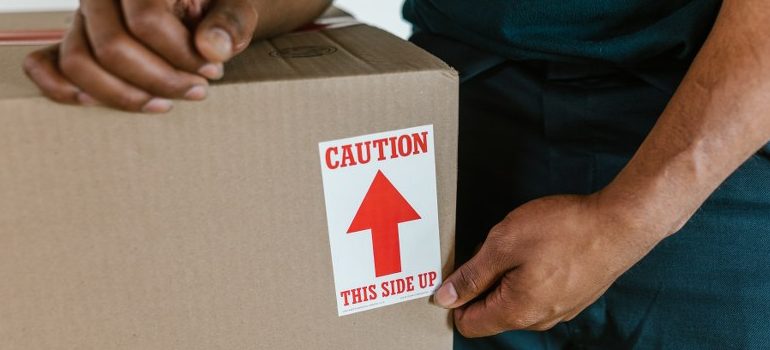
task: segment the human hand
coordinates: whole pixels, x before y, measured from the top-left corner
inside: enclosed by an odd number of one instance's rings
[[[459,332],[467,337],[491,336],[509,330],[546,330],[561,322],[570,320],[600,297],[618,277],[649,252],[664,237],[651,227],[620,212],[597,196],[552,196],[530,202],[513,211],[500,223],[494,227],[478,253],[469,261],[447,278],[435,296],[436,304],[454,309],[454,320]],[[483,297],[473,300],[487,292]]]
[[[256,26],[257,13],[250,0],[217,0],[208,5],[208,0],[124,0],[118,1],[82,0],[73,25],[61,44],[31,53],[24,62],[24,70],[48,98],[62,103],[88,105],[100,103],[129,111],[140,111],[150,113],[164,113],[172,108],[172,99],[202,100],[206,97],[209,79],[220,79],[224,73],[222,63],[247,47]]]

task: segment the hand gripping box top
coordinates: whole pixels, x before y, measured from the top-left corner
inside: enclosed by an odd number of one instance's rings
[[[169,115],[149,116],[98,108],[67,107],[46,101],[22,74],[19,64],[32,46],[0,46],[0,349],[450,349],[453,343],[449,315],[428,301],[452,262],[456,170],[458,78],[453,70],[421,49],[382,31],[365,25],[339,26],[299,32],[255,44],[228,65],[225,80],[215,83],[206,102],[179,102]],[[17,23],[31,23],[41,15],[12,15]]]

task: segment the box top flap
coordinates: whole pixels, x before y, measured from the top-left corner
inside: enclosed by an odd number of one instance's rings
[[[56,11],[54,12],[36,12],[14,13],[0,13],[0,31],[39,30],[47,30],[67,28],[71,24],[73,15],[71,11]]]
[[[285,35],[268,40],[254,42],[249,48],[226,65],[226,77],[215,85],[224,84],[327,78],[349,76],[359,76],[432,70],[452,71],[445,63],[416,46],[382,30],[362,24],[355,24],[350,17],[344,18],[337,12],[335,17],[326,16],[310,29]],[[28,35],[38,32],[48,32],[69,21],[67,15],[60,13],[28,13],[24,14],[0,14],[0,99],[34,97],[40,95],[34,85],[25,77],[21,67],[25,55],[40,46],[2,44],[3,32],[8,36],[23,34]]]

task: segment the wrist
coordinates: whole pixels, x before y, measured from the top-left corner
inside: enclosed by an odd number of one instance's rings
[[[652,247],[665,238],[677,231],[682,224],[671,211],[662,210],[661,204],[648,193],[644,194],[632,189],[625,188],[612,184],[592,195],[598,212],[617,229],[616,233],[620,239],[634,244]]]
[[[661,140],[651,137],[645,142],[634,157],[610,184],[596,194],[599,206],[632,230],[644,235],[657,242],[679,231],[705,200],[719,181],[713,174],[712,168],[708,166],[713,148],[709,141],[692,136],[675,140]]]

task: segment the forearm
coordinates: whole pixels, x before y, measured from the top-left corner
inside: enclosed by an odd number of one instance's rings
[[[255,38],[262,38],[269,37],[283,33],[288,32],[304,25],[321,15],[331,4],[333,0],[253,0],[259,17],[255,33]]]
[[[725,2],[712,32],[668,106],[651,132],[627,166],[600,195],[603,201],[625,214],[631,225],[642,226],[659,240],[677,231],[728,176],[770,139],[770,35],[770,2],[762,0],[732,0]]]

